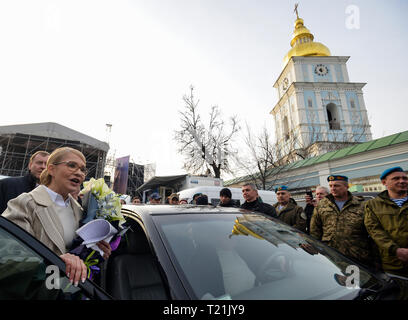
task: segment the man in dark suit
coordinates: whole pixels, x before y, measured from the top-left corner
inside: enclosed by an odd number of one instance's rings
[[[29,192],[33,190],[39,183],[40,176],[42,172],[46,167],[46,163],[49,157],[49,153],[45,151],[36,151],[31,157],[28,166],[29,171],[27,175],[19,177],[13,177],[7,178],[0,180],[0,215],[4,212],[7,207],[8,201],[17,197],[21,194],[25,192]]]

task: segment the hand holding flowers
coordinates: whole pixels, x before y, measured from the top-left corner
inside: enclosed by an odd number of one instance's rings
[[[74,241],[73,247],[76,248],[70,251],[83,259],[88,271],[88,278],[92,279],[92,272],[99,272],[98,264],[109,257],[112,251],[116,249],[120,243],[122,235],[126,232],[127,228],[122,227],[126,220],[125,220],[121,212],[121,205],[119,196],[107,186],[103,178],[97,180],[91,177],[90,181],[84,182],[84,188],[80,193],[83,197],[83,205],[85,213],[84,217],[81,222],[81,228],[77,230],[78,237]],[[97,233],[105,234],[103,230],[93,229],[92,227],[104,226],[103,222],[95,224],[95,219],[99,221],[99,219],[109,222],[111,226],[108,225],[109,232],[94,242],[88,240],[87,234],[89,231],[91,239]],[[81,232],[84,228],[88,227],[88,223],[90,228],[85,232]],[[80,237],[78,231],[81,235]]]

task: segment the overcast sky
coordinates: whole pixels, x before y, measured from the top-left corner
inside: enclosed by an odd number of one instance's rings
[[[326,45],[335,56],[349,56],[348,69],[351,82],[365,82],[364,95],[374,139],[407,130],[407,111],[408,91],[406,87],[407,61],[408,2],[404,0],[307,0],[292,1],[274,0],[136,0],[123,1],[59,0],[0,0],[0,125],[46,122],[56,122],[106,142],[106,123],[113,124],[109,142],[116,157],[129,156],[138,163],[156,162],[156,175],[182,174],[182,157],[177,154],[173,135],[179,124],[178,111],[183,109],[182,96],[187,93],[191,84],[195,86],[201,112],[206,115],[212,105],[219,105],[225,117],[236,114],[243,125],[246,121],[256,129],[265,124],[274,132],[273,117],[269,113],[277,102],[277,95],[273,85],[282,70],[283,58],[289,50],[295,20],[294,3],[299,2],[299,14],[317,41]],[[346,8],[351,5],[356,5],[360,13],[360,25],[358,29],[348,29]]]

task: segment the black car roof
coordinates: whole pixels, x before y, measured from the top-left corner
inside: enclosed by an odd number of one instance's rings
[[[243,209],[231,207],[216,207],[209,205],[125,205],[121,208],[127,211],[130,211],[141,214],[156,215],[161,215],[166,214],[170,215],[181,214],[198,214],[202,213],[211,214],[237,213],[249,212]]]

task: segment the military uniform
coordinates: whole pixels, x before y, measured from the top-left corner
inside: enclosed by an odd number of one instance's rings
[[[333,195],[329,195],[320,201],[318,205],[315,209],[311,221],[310,234],[315,238],[336,249],[346,256],[358,261],[372,268],[378,259],[372,239],[370,239],[367,231],[364,225],[364,209],[362,205],[362,199],[353,196],[348,191],[348,199],[340,211],[336,204]]]
[[[273,207],[275,208],[277,215],[278,219],[304,232],[306,231],[306,220],[307,218],[304,212],[302,207],[298,206],[293,202],[289,200],[289,203],[284,207],[280,210],[278,209],[279,207],[279,203],[274,204]]]
[[[400,207],[390,199],[388,191],[383,191],[375,198],[368,201],[365,205],[365,218],[364,222],[368,232],[378,246],[381,257],[383,269],[389,272],[408,276],[408,265],[397,258],[396,251],[399,248],[408,248],[408,200]]]

